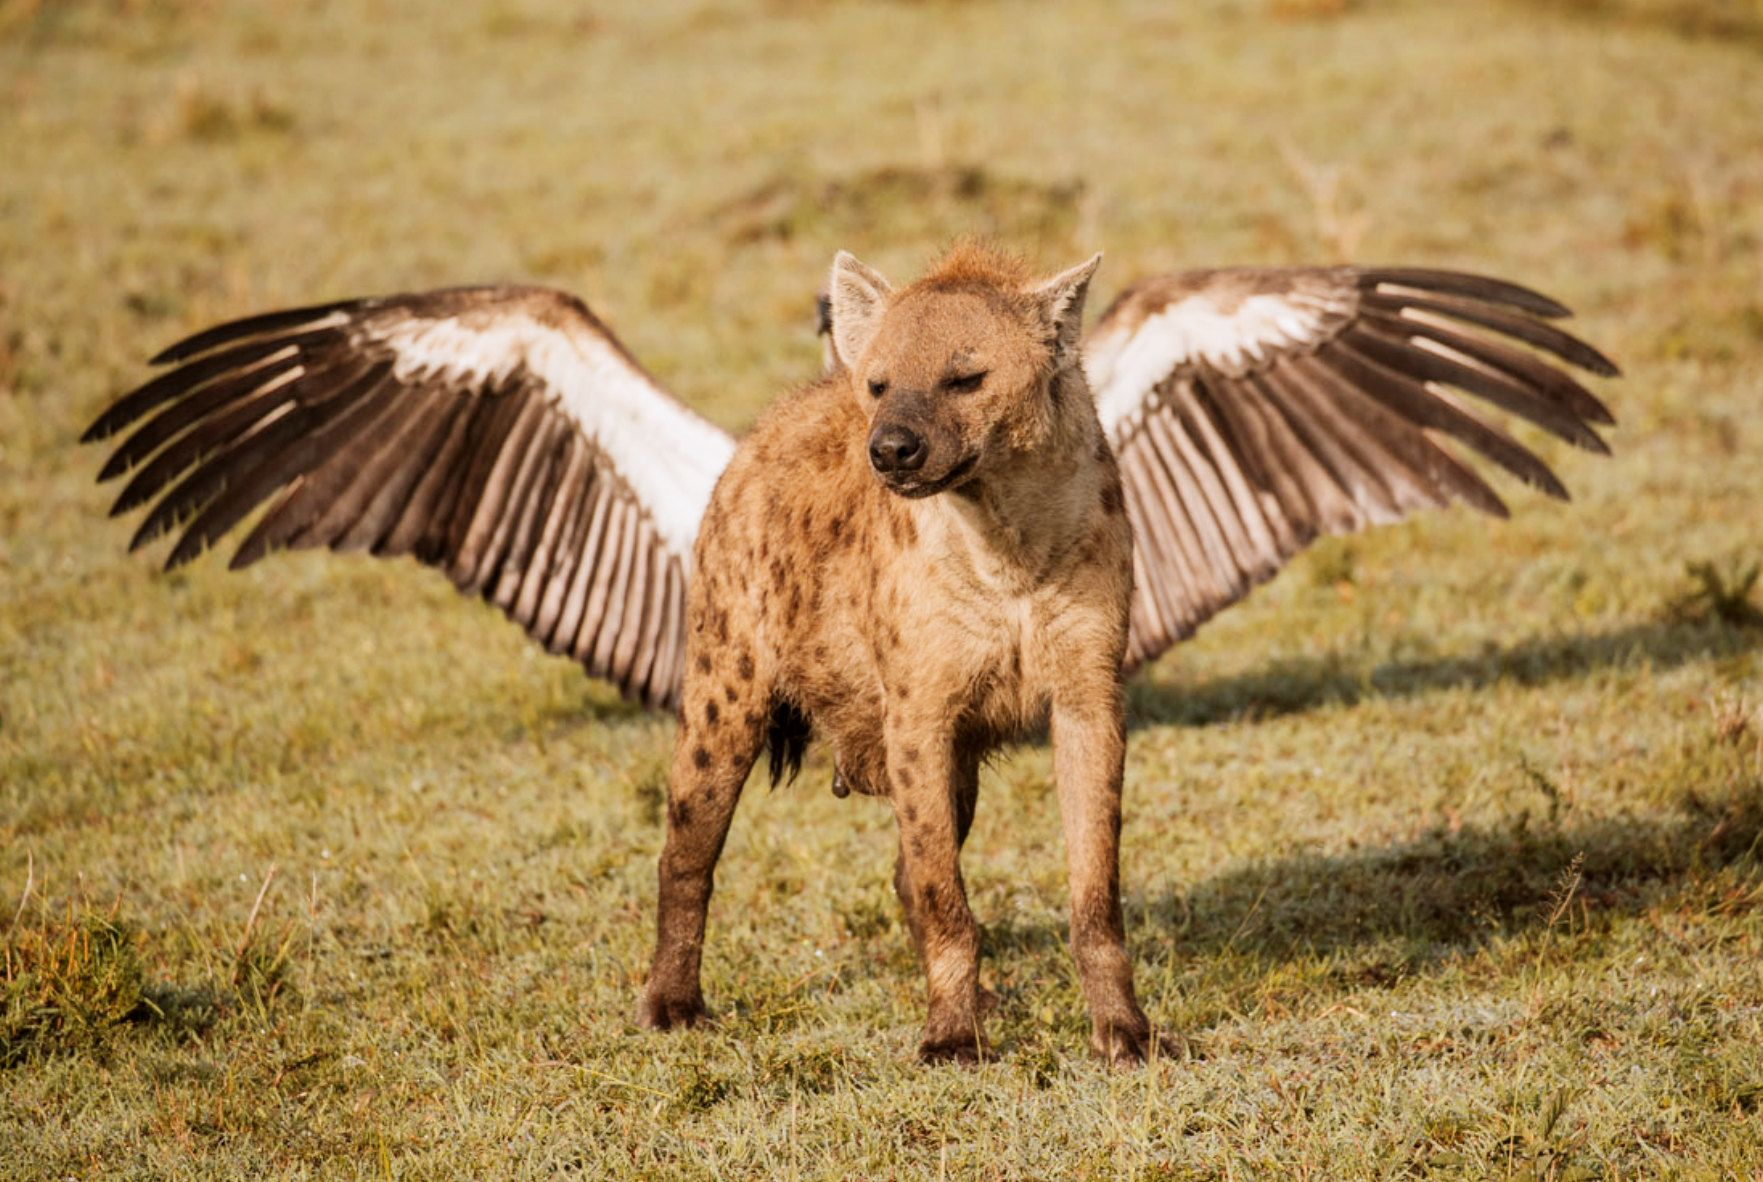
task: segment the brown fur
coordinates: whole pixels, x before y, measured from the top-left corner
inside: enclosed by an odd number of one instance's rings
[[[1077,326],[1094,260],[1038,285],[1020,263],[975,246],[961,246],[919,281],[898,291],[848,255],[834,265],[831,294],[836,372],[778,402],[743,443],[716,489],[697,543],[686,670],[660,875],[657,949],[639,1017],[655,1028],[693,1023],[704,1014],[698,970],[713,872],[741,789],[779,711],[805,719],[835,750],[839,786],[891,801],[901,834],[895,884],[927,975],[929,1015],[919,1054],[928,1061],[984,1057],[977,939],[958,860],[975,808],[980,760],[998,744],[1050,723],[1071,888],[1071,945],[1092,1019],[1092,1047],[1114,1062],[1142,1060],[1154,1038],[1134,995],[1123,935],[1117,868],[1124,738],[1120,670],[1127,629],[1132,547],[1115,467],[1078,362]],[[870,450],[887,429],[922,443],[920,467],[880,475]]]

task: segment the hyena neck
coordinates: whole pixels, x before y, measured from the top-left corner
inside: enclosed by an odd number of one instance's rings
[[[1024,593],[1045,582],[1091,534],[1104,474],[1095,459],[1103,434],[1086,384],[1074,365],[1072,376],[1062,375],[1049,431],[1041,442],[988,467],[984,475],[954,493],[930,498],[917,506],[928,519],[928,536],[968,561],[985,582],[1014,593]]]

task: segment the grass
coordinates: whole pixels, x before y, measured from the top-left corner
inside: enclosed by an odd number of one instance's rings
[[[1755,5],[1709,0],[1033,4],[674,0],[586,9],[557,0],[315,6],[286,0],[0,1],[0,1069],[0,1177],[398,1177],[1753,1178],[1763,1175],[1763,642],[1757,589],[1763,262],[1763,70]],[[233,576],[212,560],[168,577],[124,548],[76,433],[168,340],[227,314],[350,294],[506,277],[581,291],[666,382],[733,429],[816,365],[810,294],[837,247],[907,274],[947,237],[993,231],[1053,268],[1106,248],[1099,300],[1137,273],[1182,265],[1353,258],[1475,267],[1529,281],[1579,309],[1578,329],[1625,364],[1610,461],[1543,444],[1577,496],[1565,507],[1513,490],[1510,523],[1452,512],[1325,545],[1133,683],[1125,878],[1130,936],[1148,1009],[1187,1040],[1182,1060],[1114,1076],[1091,1064],[1063,931],[1063,884],[1047,752],[1025,746],[989,772],[967,861],[1002,1061],[971,1072],[911,1066],[922,991],[887,884],[892,846],[885,809],[831,797],[824,755],[791,790],[754,788],[736,821],[713,909],[705,978],[716,1029],[655,1039],[630,1022],[647,954],[669,723],[632,710],[424,571],[361,559],[290,555]]]

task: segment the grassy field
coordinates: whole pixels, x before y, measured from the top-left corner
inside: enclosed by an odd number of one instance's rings
[[[681,1177],[1758,1179],[1763,1164],[1763,593],[1743,583],[1763,552],[1763,13],[1747,0],[848,3],[667,0],[612,6],[524,0],[442,6],[403,0],[0,0],[0,1178]],[[922,988],[888,884],[893,844],[885,808],[831,797],[824,754],[791,789],[750,792],[723,863],[705,967],[716,1029],[654,1038],[630,1021],[647,957],[669,722],[634,711],[433,575],[402,563],[293,555],[232,575],[210,560],[168,578],[126,545],[76,433],[170,339],[220,317],[297,301],[487,279],[547,281],[585,294],[658,375],[733,429],[817,365],[809,296],[839,246],[905,275],[954,233],[992,232],[1053,268],[1105,248],[1100,300],[1137,273],[1183,265],[1352,259],[1464,266],[1520,278],[1564,299],[1628,376],[1600,388],[1621,419],[1610,461],[1545,445],[1577,498],[1565,507],[1512,488],[1508,524],[1452,512],[1324,546],[1133,683],[1125,860],[1128,926],[1148,1011],[1187,1039],[1184,1059],[1112,1076],[1084,1057],[1085,1019],[1063,940],[1063,878],[1047,752],[1027,746],[989,772],[967,861],[1002,1061],[971,1071],[912,1067]]]

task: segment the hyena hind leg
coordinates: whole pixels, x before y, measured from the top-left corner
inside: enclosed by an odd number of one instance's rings
[[[639,1023],[652,1029],[695,1025],[706,1016],[700,974],[705,925],[714,874],[739,797],[766,739],[769,702],[750,677],[731,677],[724,683],[708,673],[687,680],[669,778],[665,841],[658,868],[657,938],[653,962],[638,1012]]]

